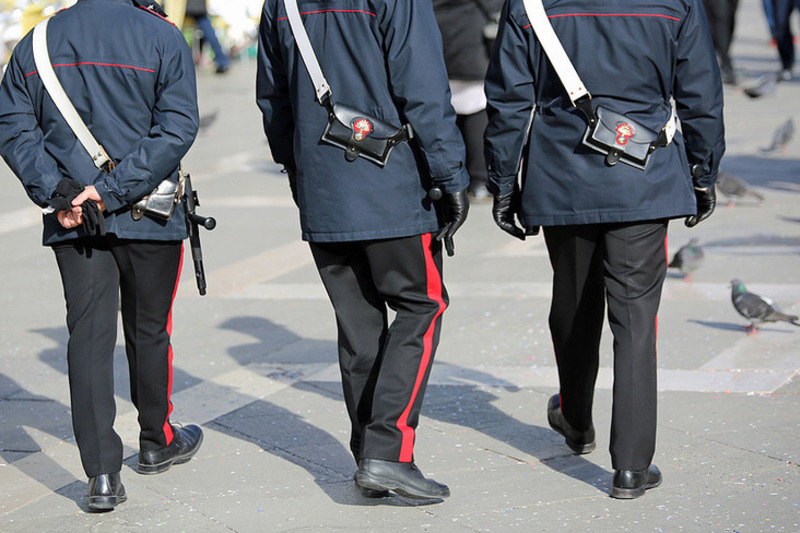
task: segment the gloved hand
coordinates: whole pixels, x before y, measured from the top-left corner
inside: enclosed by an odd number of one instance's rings
[[[85,189],[84,185],[77,181],[69,178],[63,178],[58,184],[52,196],[47,204],[57,212],[64,211],[71,211],[74,207],[73,202]],[[80,204],[81,208],[80,215],[86,234],[92,236],[103,236],[107,234],[107,229],[105,219],[96,201],[87,199]]]
[[[62,178],[59,182],[51,198],[47,201],[47,205],[53,208],[55,212],[69,210],[73,208],[72,201],[84,190],[84,186],[79,182],[69,178]]]
[[[519,210],[519,193],[517,190],[502,196],[495,196],[493,206],[492,212],[495,223],[505,232],[521,240],[525,240],[526,235],[536,235],[539,231],[539,227],[535,226],[524,230],[516,224],[515,216]]]
[[[697,205],[697,215],[688,216],[685,220],[685,225],[688,227],[693,227],[706,219],[714,212],[716,204],[716,197],[715,188],[713,185],[706,188],[695,188],[695,192]]]
[[[105,236],[107,232],[107,228],[105,219],[96,202],[92,200],[86,200],[81,204],[82,210],[82,216],[83,224],[86,234],[92,236]]]
[[[444,240],[446,249],[448,256],[454,256],[454,251],[453,236],[464,223],[467,217],[469,209],[469,201],[466,189],[456,193],[445,193],[440,201],[441,212],[445,225],[437,234],[436,239],[440,241]]]

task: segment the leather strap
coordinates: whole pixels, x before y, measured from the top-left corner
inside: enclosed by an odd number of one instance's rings
[[[524,6],[534,31],[552,65],[565,88],[570,99],[574,106],[579,107],[576,101],[585,96],[591,100],[591,96],[566,53],[548,18],[541,0],[523,0]]]
[[[581,110],[592,124],[596,121],[596,116],[591,106],[591,95],[575,69],[574,65],[567,55],[560,40],[553,29],[541,0],[522,0],[532,27],[544,50],[566,90],[573,105]],[[661,130],[661,135],[653,146],[667,146],[672,140],[677,128],[677,121],[674,107],[672,107],[670,117]]]
[[[67,123],[73,131],[80,142],[89,154],[97,168],[109,172],[113,167],[113,162],[103,148],[95,139],[88,129],[65,92],[54,71],[49,55],[47,43],[47,26],[50,18],[48,17],[35,26],[33,36],[33,50],[35,63],[40,78],[51,98]]]
[[[322,71],[300,16],[297,0],[284,0],[284,4],[292,32],[295,38],[296,45],[299,51],[315,89],[318,102],[322,105],[327,106],[331,96],[331,89]]]

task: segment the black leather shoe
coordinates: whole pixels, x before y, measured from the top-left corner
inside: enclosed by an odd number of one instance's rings
[[[187,426],[172,426],[174,437],[170,445],[158,450],[150,451],[140,450],[138,458],[138,472],[142,474],[154,474],[161,473],[167,470],[174,464],[181,464],[189,461],[199,449],[203,439],[202,429],[196,425]]]
[[[120,472],[109,474],[103,474],[89,478],[88,485],[88,506],[91,511],[108,511],[113,510],[118,504],[127,500],[125,489],[121,481]]]
[[[630,499],[637,498],[643,495],[646,490],[659,486],[662,481],[662,476],[658,468],[654,465],[650,465],[647,469],[639,470],[615,470],[613,481],[612,497],[620,499]]]
[[[578,454],[587,454],[594,450],[596,446],[594,429],[591,425],[587,431],[580,431],[573,429],[564,417],[560,404],[560,399],[559,395],[555,395],[550,398],[548,405],[548,420],[550,427],[563,436],[568,447]]]
[[[362,459],[359,464],[359,468],[355,476],[355,481],[360,487],[377,491],[386,491],[391,490],[405,497],[417,499],[441,499],[449,496],[450,492],[448,487],[424,476],[414,463],[405,463],[372,459]]]
[[[377,499],[382,498],[389,497],[390,493],[388,490],[376,490],[360,486],[357,482],[356,482],[356,486],[359,490],[362,496],[366,498]],[[353,477],[354,481],[356,481],[356,474],[355,472]]]

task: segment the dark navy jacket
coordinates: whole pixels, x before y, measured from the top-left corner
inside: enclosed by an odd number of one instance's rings
[[[713,186],[724,147],[722,86],[702,3],[697,0],[543,0],[548,16],[566,51],[596,104],[624,114],[658,132],[670,117],[670,100],[674,98],[682,130],[668,147],[656,149],[645,172],[621,163],[608,167],[604,156],[580,144],[588,121],[572,104],[533,32],[521,0],[507,0],[485,87],[489,102],[490,123],[486,132],[486,154],[495,193],[510,193],[521,165],[522,222],[529,226],[607,223],[668,218],[696,213],[694,186]],[[693,182],[690,173],[690,165],[704,164],[708,171]]]
[[[187,237],[182,205],[178,205],[169,223],[158,222],[148,217],[133,221],[129,208],[165,178],[176,174],[179,163],[195,139],[198,127],[195,72],[190,50],[180,31],[171,23],[124,0],[79,0],[75,5],[54,15],[48,26],[48,48],[55,72],[70,99],[93,135],[117,163],[116,169],[108,175],[97,169],[45,91],[36,70],[32,50],[32,32],[25,36],[16,47],[0,88],[0,153],[24,185],[29,196],[38,205],[44,205],[62,178],[68,177],[87,185],[94,184],[107,207],[106,219],[109,232],[123,239],[178,240]],[[49,244],[82,236],[83,229],[65,230],[52,214],[45,216],[44,243]]]
[[[440,225],[425,191],[435,182],[446,192],[458,192],[468,187],[469,179],[464,166],[465,152],[450,101],[441,41],[430,0],[299,0],[299,10],[314,50],[332,90],[333,100],[356,108],[398,127],[407,122],[414,128],[414,140],[396,145],[385,168],[360,158],[353,162],[346,161],[343,150],[319,141],[327,123],[327,110],[317,103],[310,78],[295,45],[282,0],[266,0],[262,14],[257,81],[257,102],[264,116],[264,127],[275,162],[296,171],[303,239],[318,242],[354,241],[411,236],[437,230]]]

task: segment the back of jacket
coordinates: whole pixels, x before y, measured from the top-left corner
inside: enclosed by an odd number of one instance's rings
[[[526,225],[556,225],[618,222],[677,217],[696,212],[694,186],[713,186],[724,145],[722,89],[716,59],[701,1],[695,0],[543,0],[547,15],[566,52],[592,96],[592,104],[606,106],[658,132],[668,120],[673,98],[682,129],[668,147],[656,149],[645,171],[620,163],[609,167],[604,156],[580,144],[588,122],[582,113],[572,106],[564,88],[533,31],[521,0],[508,0],[486,82],[490,119],[486,134],[490,178],[499,192],[509,192],[522,164],[522,219]],[[707,170],[693,181],[689,167],[699,164]]]
[[[397,127],[408,122],[413,128],[414,138],[395,147],[384,168],[361,158],[348,163],[342,150],[319,140],[329,119],[325,108],[317,103],[314,88],[295,44],[282,0],[266,0],[260,27],[259,65],[257,79],[257,101],[264,117],[264,127],[275,162],[297,172],[298,200],[304,240],[321,242],[350,241],[410,236],[438,229],[437,215],[426,195],[433,182],[449,193],[465,189],[470,181],[464,167],[464,148],[449,99],[449,92],[440,39],[430,0],[299,0],[299,11],[310,40],[332,92],[333,101],[351,106]]]
[[[165,223],[146,217],[136,222],[130,215],[130,207],[168,176],[176,176],[180,161],[194,141],[198,127],[195,73],[190,51],[180,31],[167,21],[125,0],[79,0],[75,5],[54,15],[48,25],[48,49],[55,72],[65,91],[92,134],[118,164],[108,176],[97,169],[43,87],[34,62],[31,31],[16,47],[0,89],[0,153],[24,185],[28,194],[37,205],[44,205],[62,178],[70,178],[87,185],[95,185],[108,210],[106,217],[109,232],[124,239],[179,240],[187,236],[182,206],[178,206],[170,221]],[[67,230],[60,226],[53,214],[45,219],[44,243],[49,244],[82,236],[81,229]]]

